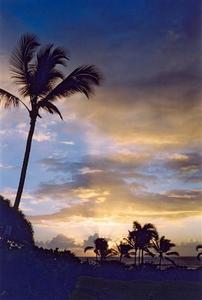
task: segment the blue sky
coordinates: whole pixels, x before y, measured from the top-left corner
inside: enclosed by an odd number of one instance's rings
[[[1,0],[1,37],[0,60],[2,72],[1,77],[1,87],[18,95],[17,87],[10,81],[9,66],[9,56],[22,33],[29,32],[37,34],[42,44],[53,43],[68,49],[71,59],[65,72],[69,73],[76,67],[83,64],[94,64],[99,67],[105,78],[101,87],[97,88],[92,99],[88,100],[80,94],[60,101],[58,105],[63,114],[64,122],[55,116],[44,114],[42,119],[38,120],[21,207],[33,222],[37,239],[47,240],[60,233],[64,233],[70,238],[80,241],[95,233],[117,239],[126,234],[133,221],[152,222],[156,224],[161,233],[178,242],[200,239],[201,231],[200,207],[201,203],[201,132],[200,128],[201,100],[201,34],[200,30],[201,18],[201,8],[200,1],[179,0],[129,1],[87,1],[29,1]],[[28,117],[23,109],[6,111],[1,109],[1,126],[0,130],[1,148],[1,176],[0,185],[2,194],[13,200],[17,187],[29,123]]]

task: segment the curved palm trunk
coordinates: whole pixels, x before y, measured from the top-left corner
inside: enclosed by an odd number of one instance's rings
[[[15,209],[18,209],[20,202],[23,190],[27,169],[30,153],[32,140],[34,132],[36,122],[36,118],[35,116],[31,118],[30,127],[27,140],[26,146],[23,163],[21,171],[20,179],[17,192],[15,201],[14,206]]]

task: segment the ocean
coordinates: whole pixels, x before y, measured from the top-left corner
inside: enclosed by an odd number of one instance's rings
[[[170,257],[177,265],[182,267],[186,267],[189,269],[196,269],[200,267],[202,267],[202,260],[200,261],[198,261],[196,257],[192,256],[182,256],[178,257]],[[159,263],[159,258],[157,257],[152,258],[150,257],[145,257],[144,260],[145,263],[150,263],[154,264],[154,265]],[[81,260],[85,262],[86,261],[88,260],[91,264],[95,263],[95,257],[91,257],[80,257]],[[127,259],[128,258],[123,258],[122,261],[124,263],[127,265],[131,265],[134,263],[134,259],[133,258]],[[162,262],[162,268],[166,268],[174,265],[170,262],[164,259]],[[120,261],[119,260],[119,258],[117,257],[113,257],[109,259],[106,260]]]

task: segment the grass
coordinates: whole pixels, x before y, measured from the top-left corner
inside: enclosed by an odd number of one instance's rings
[[[195,300],[202,300],[202,291],[201,284],[198,282],[164,281],[165,282],[155,281],[129,281],[109,280],[100,278],[86,277],[80,277],[77,283],[77,285],[70,298],[70,300],[188,300],[192,299]]]

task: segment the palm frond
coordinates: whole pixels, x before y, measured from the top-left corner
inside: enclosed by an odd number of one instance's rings
[[[174,251],[175,252],[168,252],[165,254],[170,256],[171,255],[179,256],[179,253]]]
[[[171,248],[175,247],[175,244],[171,242],[171,240],[170,239],[166,239],[165,236],[162,236],[159,241],[159,250],[164,253],[167,253]]]
[[[80,67],[76,69],[59,84],[44,98],[44,101],[53,101],[59,98],[63,97],[67,97],[76,93],[81,93],[85,94],[88,99],[93,92],[93,86],[95,85],[99,85],[101,81],[102,77],[100,72],[99,71],[95,66],[91,65],[85,65]]]
[[[202,256],[202,252],[200,252],[199,254],[198,252],[197,258],[200,262],[200,256]]]
[[[33,67],[33,75],[32,90],[32,94],[36,96],[44,96],[54,87],[55,83],[58,79],[63,79],[64,77],[63,73],[58,69],[55,67],[59,65],[65,66],[68,59],[66,52],[61,48],[53,48],[53,45],[48,45],[46,46],[41,48],[37,54],[37,59],[35,64]]]
[[[157,252],[161,251],[160,250],[160,248],[157,242],[156,242],[152,244],[153,249]]]
[[[30,64],[33,58],[36,49],[39,45],[38,39],[35,35],[31,34],[25,34],[20,39],[17,47],[13,52],[10,59],[10,70],[13,78],[16,84],[18,84],[22,86],[19,90],[20,93],[24,96],[30,95],[29,94],[30,90],[30,86],[32,74]]]
[[[123,238],[123,240],[127,243],[129,244],[127,245],[130,245],[132,249],[134,246],[134,245],[132,241],[132,238],[129,236],[129,238]],[[129,230],[129,234],[131,233]],[[129,239],[131,238],[131,240]]]
[[[38,106],[46,110],[50,113],[52,114],[57,113],[60,117],[63,121],[63,119],[62,115],[59,110],[53,103],[49,102],[50,101],[45,102],[41,101],[43,102],[38,102],[41,104]]]
[[[13,106],[14,107],[19,107],[20,101],[20,99],[8,92],[2,89],[0,89],[0,104],[3,104],[5,108],[8,108]]]
[[[140,230],[142,228],[140,223],[136,221],[134,221],[133,224],[133,228],[136,230]]]
[[[128,259],[132,257],[129,255],[131,254],[127,253],[123,255],[124,258],[128,258]]]
[[[116,246],[119,252],[121,252],[121,248],[119,243],[119,246],[116,242]]]
[[[172,263],[175,267],[176,266],[178,265],[171,259],[167,257],[165,257],[165,259]]]
[[[147,248],[143,250],[145,251],[145,252],[152,257],[156,257],[154,256],[156,255]]]
[[[143,227],[144,230],[155,230],[155,226],[154,225],[150,223],[146,223]]]
[[[129,252],[129,251],[133,249],[133,247],[128,243],[122,243],[122,242],[118,245],[116,245],[118,250],[121,254],[125,254]]]
[[[118,251],[117,251],[114,249],[108,249],[106,252],[106,256],[109,256],[118,255]]]
[[[94,249],[94,251],[95,254],[99,256],[100,256],[100,253],[98,249],[95,249],[92,247],[93,248],[88,250],[90,250]],[[89,248],[90,248],[90,247],[89,246]]]
[[[199,251],[197,250],[202,249],[202,245],[197,245],[196,247],[196,251]]]
[[[157,242],[159,239],[159,235],[156,229],[154,240],[155,239]]]
[[[54,65],[59,65],[57,64],[64,66],[66,66],[66,61],[69,60],[69,57],[66,50],[60,47],[55,47],[57,48],[54,48],[51,55],[51,59]]]
[[[87,246],[89,247],[85,247],[84,252],[85,253],[87,251],[95,249],[93,248],[95,247]]]
[[[158,240],[159,236],[159,235],[155,227],[154,228],[152,232],[152,240]]]
[[[134,252],[130,252],[130,255],[134,255],[134,256],[138,253]]]
[[[160,243],[164,241],[165,240],[165,236],[162,236],[160,239]]]

